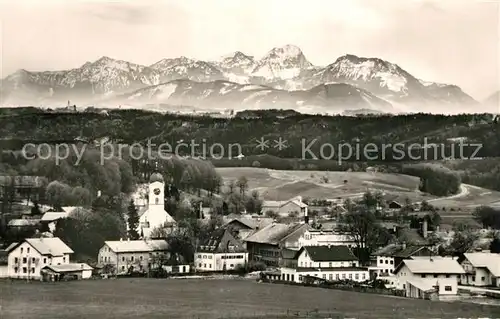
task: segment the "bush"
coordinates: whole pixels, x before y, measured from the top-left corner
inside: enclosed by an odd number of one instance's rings
[[[266,270],[267,266],[263,262],[257,261],[250,261],[247,265],[247,271],[250,272],[258,271],[262,271]]]

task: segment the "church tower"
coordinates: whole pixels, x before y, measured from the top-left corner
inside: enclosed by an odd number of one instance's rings
[[[160,173],[156,172],[150,176],[149,183],[148,205],[148,209],[155,209],[154,207],[160,204],[163,210],[164,204],[164,189],[165,185],[163,177]]]
[[[148,196],[147,209],[140,217],[138,231],[142,238],[150,238],[151,233],[155,228],[164,227],[168,224],[175,224],[175,220],[165,211],[164,206],[165,195],[164,191],[165,187],[165,182],[163,176],[157,170],[149,177]]]

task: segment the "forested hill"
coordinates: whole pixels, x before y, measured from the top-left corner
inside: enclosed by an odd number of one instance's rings
[[[209,146],[218,143],[225,145],[236,143],[241,144],[243,155],[256,155],[264,153],[286,158],[300,158],[302,154],[303,144],[307,145],[313,140],[318,140],[311,149],[318,153],[321,143],[330,143],[334,145],[345,143],[364,145],[373,143],[377,145],[403,143],[407,145],[414,143],[424,144],[424,139],[429,143],[457,144],[457,138],[470,143],[481,143],[483,147],[477,156],[488,157],[500,155],[500,127],[491,115],[460,115],[452,116],[419,114],[392,116],[388,115],[357,117],[308,115],[287,111],[282,112],[274,110],[238,114],[232,118],[214,118],[206,116],[193,116],[170,114],[163,114],[139,110],[113,110],[89,112],[59,113],[32,108],[0,108],[0,136],[3,140],[2,148],[17,148],[27,141],[50,142],[83,140],[89,142],[106,138],[115,143],[126,143],[145,142],[150,138],[154,144],[168,143],[174,146],[180,141],[195,141]],[[271,146],[265,152],[256,147],[256,140],[263,138],[272,141],[280,137],[287,141],[287,147],[280,150]]]

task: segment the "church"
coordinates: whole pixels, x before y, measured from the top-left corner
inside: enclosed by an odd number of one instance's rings
[[[148,199],[145,211],[139,216],[139,225],[137,230],[141,237],[146,238],[151,238],[151,232],[156,228],[160,228],[166,225],[172,225],[177,222],[165,211],[164,207],[165,193],[164,195],[165,182],[163,177],[160,173],[156,172],[150,175],[148,191]]]

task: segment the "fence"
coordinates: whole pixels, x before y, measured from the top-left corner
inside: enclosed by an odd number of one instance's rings
[[[295,285],[297,286],[314,287],[339,290],[356,292],[377,294],[398,296],[401,297],[405,297],[405,293],[403,290],[389,289],[384,289],[371,287],[351,285],[347,285],[322,281],[318,283],[316,282],[307,282],[301,283],[293,282],[278,280],[269,280],[263,279],[264,282],[279,284]]]

